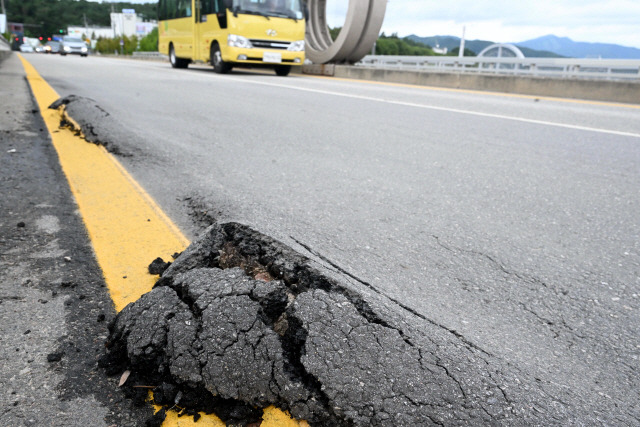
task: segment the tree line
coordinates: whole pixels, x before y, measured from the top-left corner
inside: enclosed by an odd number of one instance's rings
[[[401,38],[395,33],[389,36],[388,37],[383,32],[377,40],[375,53],[378,55],[391,55],[424,56],[436,56],[441,54],[435,53],[431,46],[411,39],[407,37]],[[445,56],[458,56],[459,51],[459,47],[456,47],[448,52]],[[464,50],[464,56],[476,56],[475,52],[466,48]]]
[[[25,26],[25,37],[49,37],[53,35],[60,34],[60,30],[66,31],[68,26],[94,26],[110,27],[110,12],[120,12],[124,9],[135,9],[137,14],[142,16],[146,20],[157,20],[157,3],[147,3],[141,4],[126,2],[104,2],[100,3],[86,0],[4,0],[8,22],[21,23]]]
[[[434,52],[431,46],[412,40],[407,37],[401,38],[395,33],[388,36],[383,32],[376,41],[375,50],[376,55],[430,56],[441,55]],[[341,26],[334,28],[330,28],[330,34],[333,40],[337,38],[341,30]],[[455,48],[449,52],[446,56],[458,56],[459,48]],[[476,56],[476,53],[468,49],[465,49],[465,56]]]

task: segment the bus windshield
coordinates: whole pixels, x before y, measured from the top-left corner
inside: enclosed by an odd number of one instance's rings
[[[233,0],[232,5],[232,13],[238,13],[255,14],[257,15],[279,17],[294,19],[294,20],[303,19],[304,15],[302,6],[300,0]]]

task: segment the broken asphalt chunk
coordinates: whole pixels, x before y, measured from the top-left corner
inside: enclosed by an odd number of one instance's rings
[[[123,309],[111,324],[105,365],[114,374],[130,369],[141,383],[161,385],[156,402],[171,407],[179,395],[180,406],[194,414],[200,411],[213,412],[226,422],[250,423],[259,421],[262,408],[272,405],[289,411],[294,418],[306,420],[312,425],[384,426],[389,425],[464,425],[501,423],[518,415],[523,423],[539,423],[541,419],[557,421],[564,419],[551,404],[546,407],[542,398],[535,404],[545,409],[538,414],[529,413],[531,390],[524,390],[518,407],[504,391],[508,386],[512,396],[516,394],[516,384],[492,367],[497,361],[455,334],[433,322],[422,322],[423,331],[407,333],[408,325],[378,301],[374,306],[353,289],[318,270],[311,261],[281,243],[239,224],[214,224],[202,237],[187,248],[164,272],[152,291]],[[484,397],[489,391],[492,395],[490,403]],[[135,383],[129,378],[123,389]]]

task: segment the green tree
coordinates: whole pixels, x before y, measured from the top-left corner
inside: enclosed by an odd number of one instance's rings
[[[154,52],[158,51],[158,29],[154,28],[151,33],[146,36],[140,40],[139,50],[147,52]]]
[[[95,51],[104,54],[118,54],[122,53],[126,55],[130,55],[137,49],[138,39],[136,36],[130,37],[126,37],[120,38],[102,38],[98,39],[95,47]],[[122,39],[124,41],[124,45],[119,44]]]
[[[133,9],[146,20],[157,18],[157,3],[145,3],[141,4],[128,2],[101,3],[84,0],[5,0],[8,21],[25,24],[25,35],[32,37],[42,36],[47,37],[58,34],[60,29],[64,30],[71,25],[84,25],[85,19],[89,25],[104,26],[110,26],[110,13],[112,9],[119,12],[124,8]]]
[[[469,49],[465,48],[464,51],[464,56],[467,57],[474,57],[478,55],[473,51]],[[460,49],[461,48],[457,47],[451,50],[447,55],[450,56],[458,56]]]
[[[335,41],[337,38],[339,34],[342,29],[342,27],[336,27],[334,28],[329,28],[330,35],[332,40]]]
[[[376,45],[376,54],[381,55],[397,55],[420,56],[431,56],[436,55],[430,47],[421,43],[416,42],[407,38],[399,38],[397,34],[395,33],[390,36],[386,36],[383,32],[378,39]]]

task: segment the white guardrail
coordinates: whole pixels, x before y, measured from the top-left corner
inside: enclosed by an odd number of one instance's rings
[[[162,53],[156,52],[140,52],[136,51],[132,53],[132,57],[138,59],[142,59],[163,60],[168,60],[168,55]]]
[[[368,55],[355,65],[368,68],[433,72],[449,72],[547,77],[616,80],[640,80],[640,60],[584,59],[560,58],[519,58],[475,57],[405,56]]]

